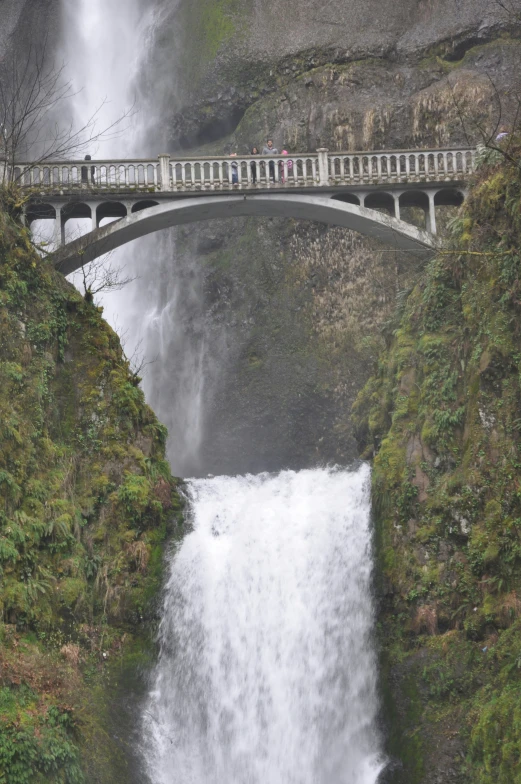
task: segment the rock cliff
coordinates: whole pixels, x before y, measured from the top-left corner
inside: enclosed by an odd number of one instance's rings
[[[492,125],[498,113],[497,95],[504,97],[517,78],[519,46],[511,20],[497,5],[477,1],[455,5],[443,2],[377,3],[360,4],[340,0],[330,3],[281,3],[188,2],[158,2],[158,17],[142,82],[143,94],[154,96],[149,112],[154,121],[150,129],[150,152],[195,149],[205,153],[249,150],[272,133],[277,146],[291,150],[400,148],[467,143],[476,139],[475,122]],[[346,232],[272,220],[213,224],[179,232],[167,256],[150,275],[152,299],[166,307],[176,287],[190,292],[190,281],[183,283],[183,267],[202,281],[199,327],[219,368],[207,368],[206,415],[201,451],[205,455],[192,471],[276,469],[282,465],[305,465],[320,460],[345,462],[357,455],[348,413],[380,343],[379,325],[390,316],[396,295],[420,271],[410,258],[375,253],[375,246]],[[167,358],[162,368],[151,368],[150,400],[172,432],[176,430],[168,400],[158,390],[170,384]]]
[[[388,348],[381,353],[377,369],[356,402],[355,413],[366,457],[374,457],[373,493],[379,554],[379,576],[387,690],[393,710],[389,731],[394,753],[400,761],[395,781],[431,783],[445,782],[512,783],[520,780],[519,670],[521,592],[520,571],[519,416],[521,401],[519,382],[519,210],[521,190],[519,164],[520,146],[517,138],[510,161],[499,154],[487,155],[461,214],[452,225],[451,243],[427,268],[388,327]]]
[[[87,301],[31,247],[28,233],[16,220],[18,195],[1,193],[0,215],[0,780],[14,784],[31,782],[99,782],[130,781],[128,743],[119,742],[113,727],[111,710],[118,713],[119,732],[131,734],[131,723],[121,704],[137,689],[137,664],[145,665],[152,650],[151,633],[162,574],[165,541],[175,533],[181,503],[164,456],[166,431],[145,403],[137,378],[123,354],[118,338],[103,320],[99,309]]]

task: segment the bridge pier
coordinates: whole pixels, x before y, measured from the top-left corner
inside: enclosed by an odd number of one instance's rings
[[[54,208],[56,212],[56,217],[54,222],[53,239],[56,248],[59,248],[65,245],[65,222],[64,217],[62,214],[62,206],[58,204],[53,204]]]
[[[429,210],[428,219],[429,229],[433,235],[437,233],[436,217],[435,202],[435,197],[436,193],[432,190],[428,190],[427,194],[429,199]]]
[[[395,213],[394,217],[399,220],[401,220],[400,199],[401,194],[399,193],[393,193],[394,203],[394,209]]]

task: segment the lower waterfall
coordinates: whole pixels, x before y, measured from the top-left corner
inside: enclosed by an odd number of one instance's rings
[[[364,464],[356,470],[320,469],[252,476],[197,479],[189,482],[191,529],[172,557],[160,628],[160,655],[143,715],[143,746],[150,780],[155,784],[375,784],[384,765],[376,723],[378,704],[376,689],[377,665],[373,642],[374,611],[371,590],[372,558],[370,518],[370,469]]]

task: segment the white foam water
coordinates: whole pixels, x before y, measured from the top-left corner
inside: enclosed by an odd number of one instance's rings
[[[267,475],[198,479],[188,483],[193,528],[172,558],[160,629],[161,653],[144,714],[143,745],[151,781],[155,784],[375,784],[383,765],[377,729],[376,658],[372,637],[374,617],[371,589],[370,469],[365,464],[357,470],[321,469]]]

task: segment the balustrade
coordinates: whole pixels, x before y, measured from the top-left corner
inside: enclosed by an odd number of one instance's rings
[[[3,178],[17,181],[22,187],[57,194],[73,191],[112,192],[168,192],[225,191],[267,189],[315,188],[336,186],[385,185],[449,181],[467,179],[475,169],[475,149],[451,149],[354,153],[344,152],[330,152],[321,148],[317,153],[265,156],[178,158],[162,155],[156,160],[102,161],[65,161],[17,164],[11,172],[7,167]]]

